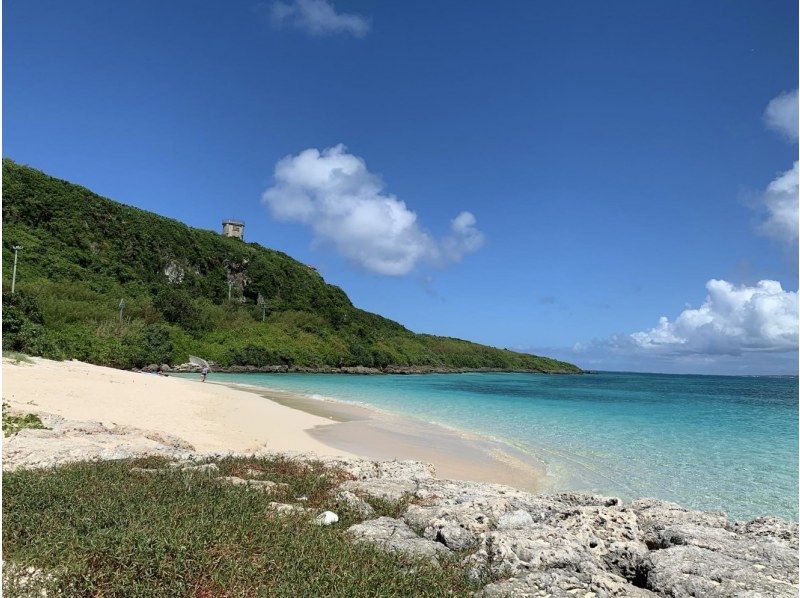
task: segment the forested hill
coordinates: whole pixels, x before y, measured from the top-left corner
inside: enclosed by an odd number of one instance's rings
[[[155,363],[182,364],[191,353],[225,366],[243,366],[327,369],[362,366],[391,371],[406,369],[482,369],[577,372],[578,367],[551,359],[503,350],[456,339],[414,333],[386,318],[355,308],[341,288],[326,283],[313,269],[280,252],[188,226],[180,222],[103,198],[84,188],[3,159],[3,348],[54,358],[74,358],[94,363],[126,368]],[[21,246],[15,295],[10,294],[14,244]],[[119,300],[126,302],[120,319]]]

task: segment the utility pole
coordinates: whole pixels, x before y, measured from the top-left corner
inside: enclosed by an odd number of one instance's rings
[[[234,281],[230,280],[228,282],[228,301],[231,301],[232,290],[233,282]]]
[[[18,251],[22,249],[23,247],[19,245],[13,245],[14,254],[14,258],[12,276],[11,294],[13,295],[15,292],[15,286],[17,267],[18,255]]]
[[[119,322],[121,326],[123,322],[123,311],[126,305],[124,299],[121,299],[118,306],[119,310]]]
[[[263,298],[261,294],[259,292],[257,299],[257,304],[261,307],[262,311],[262,322],[266,321],[265,320],[266,308],[266,303]]]

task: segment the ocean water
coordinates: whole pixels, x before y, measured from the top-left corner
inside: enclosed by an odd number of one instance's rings
[[[651,496],[706,510],[723,510],[736,519],[771,515],[798,519],[798,377],[743,377],[608,373],[589,375],[543,375],[500,373],[366,376],[297,374],[213,374],[213,380],[244,383],[355,402],[503,440],[544,462],[554,489],[593,491],[629,498]]]

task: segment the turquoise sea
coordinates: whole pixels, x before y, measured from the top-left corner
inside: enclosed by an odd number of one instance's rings
[[[355,402],[503,440],[543,461],[552,476],[556,490],[575,489],[613,494],[628,498],[653,496],[703,510],[725,510],[731,517],[746,518],[767,515],[798,519],[798,377],[743,377],[608,373],[589,375],[551,375],[478,373],[466,374],[364,376],[296,374],[213,374],[213,380],[244,383]]]

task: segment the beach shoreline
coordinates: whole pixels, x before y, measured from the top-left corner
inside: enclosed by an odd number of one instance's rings
[[[331,424],[316,426],[307,432],[310,436],[334,449],[376,460],[409,459],[433,464],[440,477],[480,482],[499,483],[532,492],[552,490],[554,480],[549,477],[545,465],[530,455],[500,440],[366,405],[329,397],[314,398],[303,393],[232,382],[214,382],[221,385],[252,392],[288,407],[331,420]]]
[[[511,446],[499,441],[409,417],[330,398],[319,400],[303,394],[237,383],[204,383],[181,376],[160,376],[98,366],[77,361],[58,362],[40,358],[19,362],[3,358],[3,400],[14,412],[52,415],[74,421],[95,421],[110,427],[127,427],[159,433],[182,440],[198,451],[256,452],[264,450],[308,452],[332,456],[357,456],[379,460],[413,460],[431,463],[440,477],[504,484],[526,491],[541,492],[551,488],[544,465]]]

